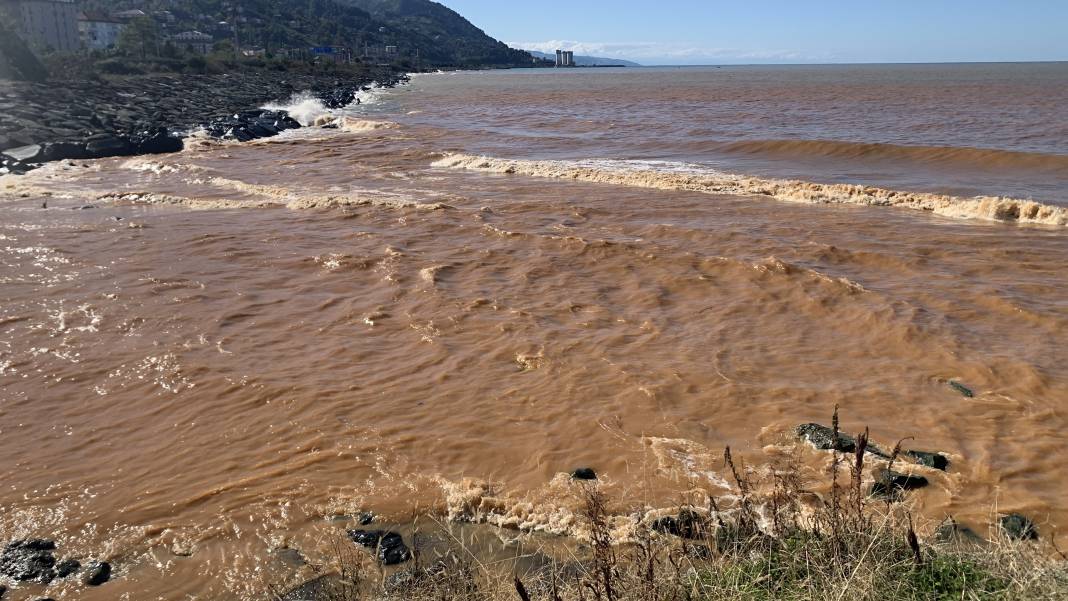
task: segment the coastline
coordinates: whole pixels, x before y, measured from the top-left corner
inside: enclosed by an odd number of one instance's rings
[[[301,127],[284,111],[263,111],[260,107],[272,102],[284,102],[297,94],[308,93],[322,102],[326,108],[340,108],[354,101],[357,95],[373,86],[392,87],[407,80],[406,73],[391,67],[377,67],[347,77],[340,74],[318,75],[261,71],[239,71],[215,75],[156,74],[95,80],[31,82],[8,81],[0,91],[0,173],[21,174],[47,162],[179,152],[183,147],[183,139],[196,129],[206,129],[211,137],[243,141],[275,135],[281,130]]]

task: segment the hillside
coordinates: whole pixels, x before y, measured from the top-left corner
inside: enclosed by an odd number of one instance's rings
[[[235,35],[242,48],[263,48],[270,52],[324,46],[345,46],[360,55],[366,52],[377,60],[387,59],[425,67],[478,67],[529,66],[533,59],[528,53],[513,49],[494,39],[452,10],[429,0],[242,0],[235,2],[220,0],[145,0],[139,1],[89,0],[84,4],[89,8],[109,12],[126,9],[140,9],[153,16],[162,34],[196,30],[212,35],[223,44],[232,43]],[[385,55],[386,46],[396,46],[396,54]],[[160,17],[157,11],[166,11],[166,18]]]

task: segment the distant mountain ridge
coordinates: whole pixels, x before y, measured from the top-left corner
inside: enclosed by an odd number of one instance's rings
[[[574,59],[577,66],[613,66],[636,67],[643,66],[638,63],[628,60],[599,57],[575,55]],[[537,51],[527,51],[532,57],[555,61],[555,54],[551,54]]]

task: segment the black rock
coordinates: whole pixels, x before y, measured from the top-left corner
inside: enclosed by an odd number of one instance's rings
[[[974,398],[975,395],[973,390],[966,386],[958,382],[954,381],[949,381],[949,386],[958,392],[962,395],[967,398]]]
[[[796,432],[799,437],[807,441],[819,450],[836,450],[840,452],[851,453],[856,451],[856,441],[851,437],[839,432],[836,440],[833,429],[816,423],[808,423],[800,425],[796,428]]]
[[[888,470],[882,470],[875,483],[873,483],[871,491],[871,496],[892,500],[896,500],[900,499],[901,493],[926,487],[929,483],[927,479],[921,476],[892,472]]]
[[[77,160],[86,159],[91,157],[84,144],[72,142],[56,142],[44,144],[40,160],[46,162],[65,160]]]
[[[7,587],[3,585],[0,585],[0,598],[1,598],[5,595],[7,591]]]
[[[404,542],[402,536],[396,533],[378,530],[357,530],[348,531],[349,538],[363,547],[371,549],[378,548],[378,559],[385,565],[396,565],[407,561],[412,558],[410,551]]]
[[[136,147],[137,154],[161,154],[179,152],[184,148],[184,143],[180,138],[170,135],[165,128],[159,128],[153,131],[146,132],[135,138],[134,142]]]
[[[676,516],[668,516],[660,518],[651,525],[652,529],[659,532],[676,536],[687,539],[701,539],[705,533],[705,522],[699,515],[690,510],[683,510]]]
[[[86,150],[90,158],[101,158],[119,156],[129,156],[136,153],[136,149],[129,140],[105,134],[102,136],[91,136],[86,145]]]
[[[380,530],[366,530],[354,529],[347,532],[350,539],[356,543],[367,548],[375,548],[378,544],[385,532]]]
[[[110,564],[106,562],[92,562],[87,567],[85,576],[83,580],[84,584],[91,586],[98,586],[110,581],[112,569]]]
[[[1000,518],[1000,524],[1002,529],[1006,536],[1015,540],[1037,540],[1039,536],[1038,530],[1033,521],[1019,514],[1011,514]]]
[[[395,533],[387,533],[382,539],[379,545],[379,558],[384,565],[395,565],[406,562],[411,558],[411,554],[400,535]]]
[[[586,467],[582,468],[575,469],[571,474],[571,478],[578,480],[596,480],[597,478],[596,472],[591,468]]]
[[[369,525],[374,521],[375,517],[373,513],[369,512],[361,512],[358,517],[358,521],[360,525]]]
[[[36,581],[47,584],[55,578],[54,542],[41,539],[16,540],[6,546],[0,556],[0,575],[16,581]]]
[[[81,567],[80,562],[74,559],[67,559],[57,564],[55,569],[57,577],[64,578],[77,572]]]
[[[905,452],[905,454],[915,460],[918,464],[935,469],[943,471],[947,471],[949,464],[949,460],[946,456],[939,453],[927,452],[923,451],[910,450]]]

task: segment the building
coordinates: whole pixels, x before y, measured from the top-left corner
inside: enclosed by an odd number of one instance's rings
[[[9,12],[19,33],[29,45],[39,50],[67,53],[77,52],[81,47],[78,23],[79,12],[74,0],[1,0],[0,4]]]
[[[185,31],[170,37],[170,41],[177,47],[193,53],[204,54],[208,54],[213,50],[214,44],[214,40],[213,36],[197,31]]]
[[[573,51],[556,50],[556,67],[574,67],[575,65]]]
[[[79,16],[78,25],[82,47],[89,50],[109,50],[117,47],[120,35],[125,25],[122,21],[101,13],[86,11]]]

